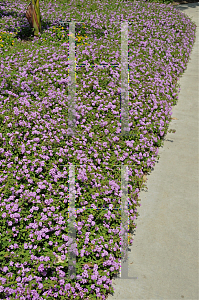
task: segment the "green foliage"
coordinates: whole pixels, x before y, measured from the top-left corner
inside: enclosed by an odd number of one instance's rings
[[[14,33],[4,32],[6,31],[0,31],[0,49],[4,51],[6,49],[11,46],[14,46],[15,43],[14,38]]]

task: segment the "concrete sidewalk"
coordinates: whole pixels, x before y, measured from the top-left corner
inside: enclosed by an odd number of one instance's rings
[[[137,221],[137,227],[136,232],[131,250],[128,255],[129,269],[128,277],[139,277],[136,279],[113,279],[113,285],[116,290],[113,296],[109,293],[108,300],[145,299],[184,299],[195,300],[199,299],[198,258],[198,167],[198,160],[199,156],[198,149],[198,84],[199,80],[198,75],[198,61],[199,29],[197,26],[197,38],[193,47],[188,65],[179,82],[181,88],[177,105],[172,108],[172,117],[176,119],[171,121],[169,129],[175,129],[177,133],[168,133],[164,139],[164,144],[159,151],[160,157],[159,162],[155,164],[154,170],[147,177],[147,182],[148,192],[142,191],[138,194],[141,201],[141,206],[138,210],[139,214]],[[198,26],[198,17],[199,3],[178,5],[174,8],[179,9],[190,17]]]

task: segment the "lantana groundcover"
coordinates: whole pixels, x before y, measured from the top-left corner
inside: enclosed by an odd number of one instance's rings
[[[0,43],[0,73],[0,247],[0,299],[105,299],[108,293],[113,292],[112,279],[119,271],[121,260],[121,244],[120,234],[121,212],[119,208],[121,203],[121,165],[128,165],[129,228],[132,232],[136,227],[135,221],[138,216],[139,192],[143,184],[143,176],[153,168],[160,147],[171,120],[172,106],[176,104],[178,98],[177,81],[186,68],[195,37],[196,25],[186,16],[169,5],[153,3],[135,2],[122,3],[96,2],[91,6],[82,2],[70,5],[60,1],[48,2],[40,1],[40,7],[43,30],[39,38],[33,37],[24,43],[24,38],[29,31],[29,25],[25,15],[26,1],[11,2],[0,2],[0,31],[4,32]],[[67,135],[68,121],[68,54],[69,48],[68,37],[69,25],[59,27],[59,20],[66,20],[84,22],[76,24],[77,43],[76,48],[76,65],[85,64],[76,68],[76,101],[77,135],[71,136]],[[129,114],[130,136],[121,136],[120,102],[121,25],[122,21],[128,21],[129,51]],[[70,243],[68,236],[69,166],[75,166],[76,212],[76,250],[76,280],[68,279],[68,247]],[[14,39],[6,44],[6,35]],[[131,237],[130,246],[134,242]]]

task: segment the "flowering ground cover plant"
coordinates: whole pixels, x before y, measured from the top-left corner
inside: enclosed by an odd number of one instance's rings
[[[172,115],[171,109],[178,99],[177,81],[185,69],[195,38],[196,25],[188,18],[170,5],[140,2],[116,3],[96,2],[92,4],[81,2],[69,5],[65,1],[41,2],[40,7],[43,31],[38,38],[33,36],[24,13],[28,3],[23,1],[17,2],[0,2],[0,24],[3,34],[0,41],[0,80],[0,248],[0,299],[105,299],[108,293],[113,292],[112,279],[118,272],[121,260],[121,248],[120,233],[121,213],[119,209],[121,201],[121,164],[128,165],[129,228],[132,232],[136,227],[135,221],[138,216],[139,192],[143,185],[143,176],[153,167]],[[121,22],[128,19],[129,53],[129,114],[130,136],[124,137],[119,135],[121,127],[120,114],[120,77],[121,51],[120,47],[121,35]],[[69,24],[63,27],[59,26],[59,20],[71,20],[84,23],[76,23],[76,63],[81,66],[76,67],[76,128],[77,136],[67,136],[68,122],[68,78]],[[76,214],[76,280],[68,279],[68,247],[70,243],[68,236],[69,166],[75,166]]]

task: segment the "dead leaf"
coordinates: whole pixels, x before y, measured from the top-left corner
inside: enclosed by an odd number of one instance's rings
[[[170,119],[177,120],[178,120],[178,119],[174,117]]]
[[[65,261],[62,261],[61,256],[57,255],[59,256],[56,258],[56,263],[64,263]],[[68,261],[68,257],[67,256],[66,260],[67,262]]]
[[[91,267],[95,266],[91,263],[88,263],[84,264],[84,266],[87,265],[90,267]]]
[[[147,178],[146,175],[143,175],[143,179],[146,183]]]

